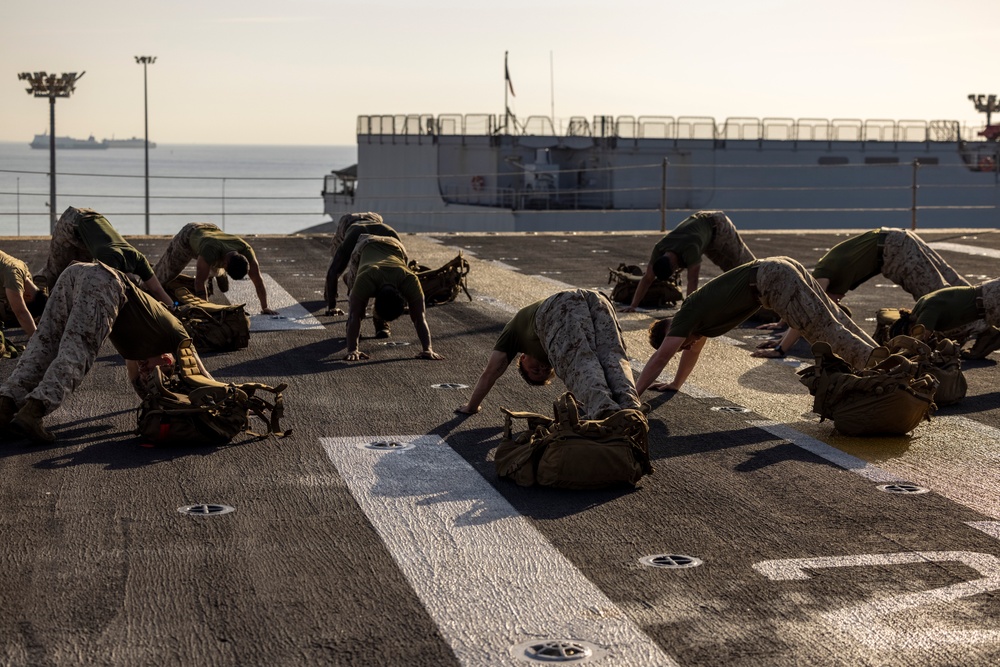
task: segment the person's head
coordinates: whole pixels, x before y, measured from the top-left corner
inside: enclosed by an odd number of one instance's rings
[[[29,296],[27,289],[24,296],[27,308],[34,320],[38,321],[42,315],[48,299],[48,294],[44,291],[39,289]]]
[[[249,263],[246,257],[238,253],[233,252],[229,257],[226,264],[226,274],[235,280],[241,280],[247,275],[249,268]]]
[[[912,317],[912,313],[909,309],[899,308],[899,317],[895,322],[890,325],[889,332],[889,340],[899,335],[910,335],[911,331]]]
[[[667,280],[671,278],[677,270],[673,261],[669,254],[664,254],[653,263],[653,271],[657,279],[662,280]]]
[[[552,377],[554,377],[554,369],[548,364],[541,361],[533,356],[523,353],[519,356],[518,363],[518,369],[523,379],[530,385],[541,386],[550,384]]]
[[[672,323],[672,318],[668,317],[653,322],[648,329],[648,340],[653,349],[658,349],[662,343],[668,332]]]
[[[392,321],[398,318],[404,311],[407,303],[397,287],[388,284],[380,287],[376,293],[374,300],[374,310],[376,315],[383,320],[388,321]]]

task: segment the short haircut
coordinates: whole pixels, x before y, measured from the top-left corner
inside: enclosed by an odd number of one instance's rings
[[[524,353],[518,356],[518,369],[520,374],[527,384],[535,386],[542,386],[549,385],[555,373],[553,368],[550,368],[550,372],[546,378],[542,380],[537,380],[531,377],[523,365]]]
[[[376,293],[374,300],[374,312],[383,320],[388,321],[392,321],[398,318],[404,311],[406,307],[406,301],[396,286],[387,284],[381,286]]]
[[[226,269],[226,273],[235,280],[241,280],[247,275],[249,268],[249,263],[246,257],[238,253],[236,253],[227,260]]]
[[[653,271],[657,279],[662,280],[667,280],[671,278],[675,271],[673,263],[668,255],[663,255],[653,263]]]
[[[31,301],[26,303],[27,308],[29,312],[36,321],[40,318],[45,308],[48,298],[47,293],[39,289],[35,294]]]
[[[653,322],[648,329],[648,336],[649,342],[653,349],[658,349],[662,343],[668,332],[672,323],[672,317],[667,317]]]

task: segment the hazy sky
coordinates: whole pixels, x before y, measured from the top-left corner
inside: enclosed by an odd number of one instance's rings
[[[56,102],[57,135],[97,138],[143,136],[143,72],[134,55],[157,56],[148,71],[150,140],[166,143],[266,144],[353,144],[358,114],[503,113],[505,50],[515,93],[510,106],[520,117],[555,114],[557,119],[594,115],[752,117],[983,121],[966,97],[969,93],[1000,93],[996,56],[995,0],[844,0],[822,3],[799,0],[548,0],[485,2],[478,0],[195,0],[84,0],[4,0],[0,13],[0,141],[26,141],[48,129],[48,101],[31,97],[16,76],[21,71],[86,72],[73,96]]]

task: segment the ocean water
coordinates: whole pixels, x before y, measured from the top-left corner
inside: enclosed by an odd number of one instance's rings
[[[211,222],[234,234],[271,234],[290,233],[330,221],[323,213],[322,191],[324,175],[357,162],[356,146],[277,146],[160,144],[149,150],[150,234],[172,235],[187,222]],[[103,150],[56,150],[56,210],[60,213],[70,206],[91,208],[103,213],[122,234],[145,234],[145,172],[144,149],[114,148]],[[0,236],[43,235],[49,234],[49,151],[29,148],[28,139],[20,143],[0,142]]]

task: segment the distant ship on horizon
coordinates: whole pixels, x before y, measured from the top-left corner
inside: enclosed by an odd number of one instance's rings
[[[135,137],[127,139],[104,139],[99,142],[92,135],[86,140],[63,136],[57,136],[55,140],[56,149],[94,149],[101,150],[111,148],[143,148],[146,140]],[[29,146],[34,149],[46,149],[50,147],[49,135],[45,134],[36,134]],[[155,142],[149,142],[149,148],[156,148]]]

